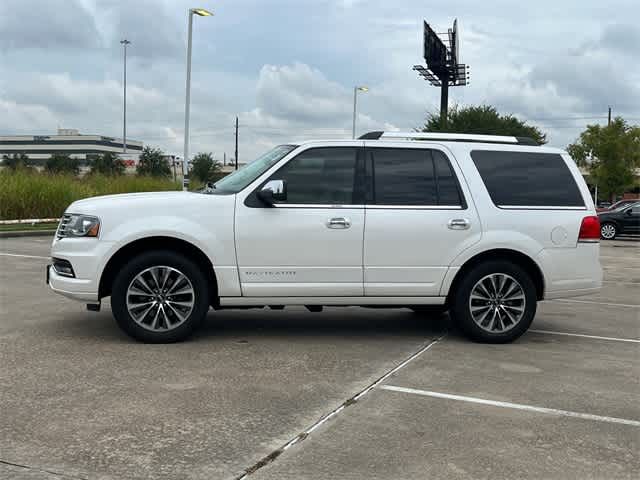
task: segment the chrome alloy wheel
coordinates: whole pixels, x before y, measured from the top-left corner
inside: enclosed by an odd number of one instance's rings
[[[616,229],[614,225],[610,224],[605,224],[601,226],[601,236],[605,239],[609,240],[614,238],[616,234]]]
[[[191,281],[181,272],[173,267],[165,266],[154,266],[144,270],[134,277],[128,287],[126,297],[126,304],[129,315],[139,326],[154,332],[166,332],[176,328],[185,322],[193,310],[195,301],[195,293]]]
[[[493,273],[482,278],[473,287],[469,300],[469,309],[474,322],[482,329],[490,333],[504,333],[515,327],[524,316],[526,303],[525,293],[521,285],[511,276],[501,273]]]

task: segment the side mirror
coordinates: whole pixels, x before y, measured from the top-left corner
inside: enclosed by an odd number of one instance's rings
[[[627,215],[631,215],[632,213],[632,208],[630,208],[626,210],[625,213]]]
[[[277,202],[287,200],[286,183],[284,180],[269,180],[257,193],[258,198],[266,204],[272,206]]]

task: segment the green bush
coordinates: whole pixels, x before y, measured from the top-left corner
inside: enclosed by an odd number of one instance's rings
[[[70,174],[78,175],[80,171],[80,160],[76,158],[71,158],[68,154],[62,153],[54,153],[46,161],[45,168],[49,173],[57,174],[72,173]]]
[[[90,173],[94,175],[97,174],[101,174],[111,176],[122,175],[125,173],[126,167],[124,161],[118,158],[116,154],[112,152],[105,152],[104,154],[98,155],[95,157],[91,163],[91,168]]]
[[[141,153],[137,167],[137,174],[141,176],[168,177],[171,175],[171,170],[167,161],[163,156],[163,152],[159,149],[146,146]]]
[[[115,177],[96,174],[79,178],[71,175],[39,173],[21,170],[11,171],[5,169],[0,172],[0,219],[57,218],[61,216],[70,203],[79,199],[100,195],[124,193],[175,190],[180,189],[179,185],[168,179],[139,176],[121,176]]]

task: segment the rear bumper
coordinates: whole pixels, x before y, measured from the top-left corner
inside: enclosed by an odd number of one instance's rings
[[[597,294],[602,287],[603,273],[599,258],[599,243],[580,243],[574,248],[552,248],[542,250],[538,256],[538,262],[541,266],[545,277],[545,288],[544,299],[550,299]]]

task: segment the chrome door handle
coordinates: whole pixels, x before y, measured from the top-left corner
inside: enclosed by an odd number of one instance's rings
[[[454,230],[465,230],[469,229],[471,225],[469,220],[467,219],[451,219],[448,223],[448,228]]]
[[[331,229],[345,229],[350,227],[351,226],[351,222],[349,219],[341,217],[337,217],[339,218],[332,218],[327,221],[326,226]]]

